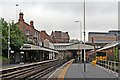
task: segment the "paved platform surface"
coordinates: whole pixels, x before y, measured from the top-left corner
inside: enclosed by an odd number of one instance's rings
[[[82,64],[78,63],[80,64],[76,63],[77,64],[73,63],[68,70],[65,76],[65,78],[117,78],[117,77],[110,73],[109,73],[102,69],[97,66],[93,65],[89,63],[86,64],[87,68],[86,66],[86,72],[84,72],[83,68],[84,70],[84,64]]]

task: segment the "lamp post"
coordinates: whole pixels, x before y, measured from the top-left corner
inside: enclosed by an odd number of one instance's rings
[[[80,24],[80,35],[81,33],[80,37],[80,41],[82,41],[82,22],[78,20],[74,21],[77,22],[81,23]]]
[[[11,51],[10,42],[10,21],[8,24],[8,60],[10,57],[10,49]],[[11,20],[12,22],[13,25],[14,20]]]
[[[85,43],[85,34],[86,36],[85,29],[85,25],[86,27],[85,22],[85,0],[84,1],[84,8],[83,6],[84,10],[83,8],[84,12],[83,10],[84,14],[84,32],[83,30],[84,36],[84,72],[86,72],[86,56]]]
[[[17,21],[18,9],[19,4],[16,4],[16,23]]]
[[[11,50],[10,45],[10,25],[8,25],[8,60],[10,57],[10,48]]]
[[[82,22],[78,20],[74,21],[77,22],[81,23],[80,24],[80,41],[83,41],[82,40]],[[78,51],[79,49],[79,42],[78,44]],[[80,51],[79,50],[78,55],[80,55]],[[82,53],[82,48],[81,50],[81,55]],[[80,42],[80,43],[81,43],[82,42]]]

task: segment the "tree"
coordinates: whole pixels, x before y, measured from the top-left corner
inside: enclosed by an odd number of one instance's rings
[[[25,42],[25,38],[23,34],[18,27],[18,25],[13,22],[12,23],[8,23],[2,18],[1,17],[0,22],[1,26],[0,27],[2,27],[2,50],[4,50],[8,49],[7,44],[8,46],[8,27],[10,27],[10,46],[13,51],[14,49],[14,51],[19,49]]]
[[[8,43],[7,44],[8,40],[8,36],[7,38],[8,34],[8,30],[7,32],[8,28],[8,23],[5,21],[4,21],[3,17],[0,21],[1,26],[0,24],[0,26],[2,30],[2,50],[3,50],[7,49],[7,45]]]

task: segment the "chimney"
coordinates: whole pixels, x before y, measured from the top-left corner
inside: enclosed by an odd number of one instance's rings
[[[30,26],[33,27],[34,22],[31,20],[30,22]]]
[[[24,15],[21,11],[19,14],[19,21],[24,21],[23,16]]]

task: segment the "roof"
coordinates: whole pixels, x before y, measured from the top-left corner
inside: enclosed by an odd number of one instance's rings
[[[111,30],[108,32],[120,32],[120,30]]]
[[[71,45],[71,43],[54,43],[55,49],[61,51],[62,49],[62,51],[67,49],[67,47],[65,47]]]
[[[89,32],[89,34],[108,34],[110,33],[104,32]]]
[[[56,45],[67,46],[73,44],[71,43],[54,43],[55,47]]]
[[[85,49],[94,49],[94,46],[89,45],[85,44],[85,45],[80,43],[79,44],[75,44],[73,45],[67,46],[67,50],[72,50]]]
[[[102,48],[97,50],[98,51],[104,50],[110,48],[120,45],[120,42],[116,41],[118,42],[114,42],[110,44],[108,44]]]
[[[58,51],[51,49],[45,48],[43,47],[30,44],[25,44],[19,49],[24,50],[38,50],[47,51],[51,52],[58,53]]]
[[[55,45],[55,49],[58,50],[74,50],[85,49],[83,48],[88,49],[94,49],[94,46],[89,45],[85,44],[85,45],[81,43],[77,44],[79,43],[56,43],[58,44],[53,44]],[[79,46],[78,47],[78,45],[79,45]]]

